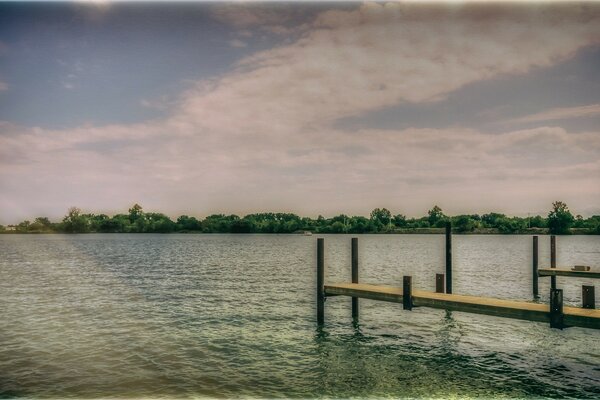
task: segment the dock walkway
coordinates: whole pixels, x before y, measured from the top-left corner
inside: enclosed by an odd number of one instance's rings
[[[550,306],[546,304],[489,298],[474,296],[430,292],[426,291],[415,290],[411,291],[412,303],[414,307],[425,307],[480,314],[523,320],[550,323]],[[337,283],[324,285],[325,297],[338,296],[344,296],[399,303],[403,303],[403,288],[360,283]],[[564,326],[579,327],[600,329],[600,310],[563,306]]]
[[[557,289],[556,276],[590,278],[595,279],[600,278],[600,272],[576,270],[564,268],[556,268],[556,237],[551,235],[551,268],[538,269],[538,236],[533,236],[532,281],[534,301],[509,300],[457,294],[452,294],[452,271],[451,224],[446,224],[446,251],[445,274],[436,274],[436,292],[413,290],[411,276],[404,276],[402,288],[397,287],[359,283],[358,258],[358,238],[351,238],[351,283],[325,284],[324,238],[317,238],[317,322],[320,326],[324,323],[325,307],[325,299],[334,296],[348,296],[352,298],[352,317],[357,321],[359,314],[359,298],[400,303],[405,310],[411,310],[415,307],[425,307],[531,321],[549,323],[552,328],[578,327],[600,329],[600,310],[595,310],[595,287],[590,285],[582,285],[582,307],[563,306],[563,289]],[[538,277],[551,277],[550,300],[548,305],[537,302],[539,296]]]

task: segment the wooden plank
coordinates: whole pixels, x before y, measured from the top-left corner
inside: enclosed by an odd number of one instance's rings
[[[537,298],[539,297],[538,272],[538,236],[533,236],[533,243],[532,266],[532,270],[533,274],[532,285],[533,296]]]
[[[351,238],[351,265],[352,283],[359,283],[358,257],[358,238]],[[358,320],[359,316],[359,303],[358,298],[354,297],[352,299],[352,316],[353,320]]]
[[[570,269],[566,268],[544,268],[542,269],[538,269],[538,274],[540,277],[545,276],[559,276],[576,277],[597,279],[600,278],[600,271],[574,271]]]
[[[324,280],[324,238],[317,238],[317,288],[316,292],[317,302],[317,321],[318,325],[324,325],[324,303],[325,299]]]
[[[556,268],[556,237],[555,235],[551,235],[551,268]],[[551,278],[551,289],[556,289],[556,275],[552,275]]]
[[[413,307],[426,307],[496,316],[517,319],[549,323],[550,319],[549,313],[550,309],[549,305],[545,304],[462,295],[412,290]],[[402,288],[387,286],[367,284],[338,283],[325,285],[325,295],[343,295],[390,302],[403,303]],[[566,326],[576,326],[596,329],[600,329],[600,310],[565,307],[563,308],[564,316],[564,322]]]
[[[445,231],[445,244],[446,242],[445,250],[445,254],[446,268],[445,272],[446,278],[446,288],[445,286],[446,293],[451,294],[452,292],[452,227],[451,222],[446,222]]]

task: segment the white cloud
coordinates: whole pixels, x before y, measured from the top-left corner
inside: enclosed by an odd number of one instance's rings
[[[398,3],[361,5],[356,11],[324,12],[311,24],[312,28],[295,43],[259,53],[242,60],[234,71],[212,80],[198,82],[182,96],[168,118],[131,125],[117,125],[64,130],[26,129],[0,124],[0,209],[13,209],[17,196],[33,210],[39,201],[62,212],[73,204],[106,211],[107,205],[123,208],[138,200],[145,206],[173,213],[196,211],[244,212],[285,208],[302,213],[366,213],[375,206],[386,206],[410,215],[421,214],[437,202],[449,212],[531,210],[546,209],[551,201],[561,197],[574,210],[595,204],[600,193],[600,133],[594,132],[574,134],[551,126],[496,135],[462,129],[363,130],[350,133],[334,128],[333,121],[404,102],[422,103],[438,100],[466,84],[507,74],[522,74],[539,67],[550,66],[573,55],[581,47],[599,42],[598,7],[563,6],[500,7],[495,14],[485,7],[429,7]],[[246,15],[239,26],[254,25],[258,19]],[[53,195],[32,196],[34,190]]]
[[[524,123],[548,121],[565,119],[569,119],[585,117],[591,117],[600,115],[600,104],[593,104],[584,106],[559,108],[555,108],[541,112],[521,117],[507,121],[513,123]]]
[[[233,39],[228,42],[231,47],[240,48],[247,47],[247,43],[244,42],[238,39]]]

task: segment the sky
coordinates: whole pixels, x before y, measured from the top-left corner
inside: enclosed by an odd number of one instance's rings
[[[292,212],[305,216],[368,215],[376,206],[409,216],[422,216],[436,204],[447,214],[502,212],[510,215],[547,214],[555,200],[565,201],[573,213],[588,216],[600,213],[600,3],[555,2],[527,3],[298,2],[126,3],[96,2],[50,3],[0,2],[0,225],[45,216],[58,220],[74,205],[86,212],[116,214],[139,202],[146,211],[163,212],[172,217],[184,214],[202,217],[215,213]]]

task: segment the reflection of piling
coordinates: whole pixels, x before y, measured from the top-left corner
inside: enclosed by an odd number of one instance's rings
[[[451,222],[447,222],[445,227],[446,251],[445,257],[446,259],[446,293],[452,294],[452,235],[451,231],[452,227]]]
[[[358,268],[358,238],[351,238],[351,259],[352,279],[352,283],[359,283]],[[359,302],[358,297],[352,297],[352,318],[356,321],[359,317]]]
[[[532,256],[533,262],[532,261],[533,285],[533,295],[535,298],[539,298],[538,275],[538,236],[533,236],[533,252]]]
[[[317,241],[317,322],[320,326],[324,324],[324,303],[325,299],[324,284],[324,238],[318,238]]]

